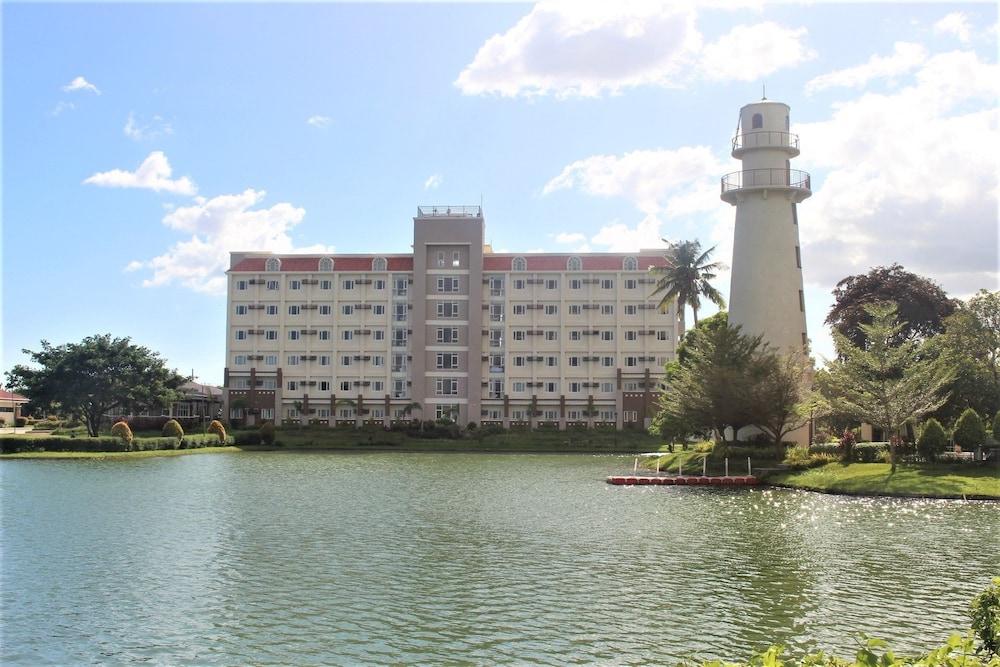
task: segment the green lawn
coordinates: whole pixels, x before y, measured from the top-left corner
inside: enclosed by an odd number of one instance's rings
[[[866,495],[910,496],[926,497],[1000,499],[1000,469],[996,465],[986,466],[968,464],[936,465],[922,464],[900,465],[895,473],[891,473],[889,463],[856,463],[848,465],[831,463],[823,466],[806,470],[780,472],[768,476],[767,481],[779,485],[825,492]]]

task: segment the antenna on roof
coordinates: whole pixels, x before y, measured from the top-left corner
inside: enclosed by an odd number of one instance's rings
[[[763,101],[767,100],[766,95],[766,83],[762,83],[762,101]]]

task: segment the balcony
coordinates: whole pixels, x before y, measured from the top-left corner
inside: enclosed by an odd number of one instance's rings
[[[775,168],[771,169],[753,169],[734,172],[727,174],[721,178],[721,198],[732,205],[736,203],[738,193],[749,191],[756,191],[779,190],[791,193],[795,202],[800,202],[811,195],[811,181],[810,176],[807,172],[790,169]]]
[[[786,132],[772,131],[756,131],[737,135],[732,139],[732,157],[740,158],[746,150],[761,148],[781,149],[788,153],[790,157],[798,156],[799,152],[799,139],[798,135]]]

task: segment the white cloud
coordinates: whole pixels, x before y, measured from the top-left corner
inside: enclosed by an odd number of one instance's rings
[[[705,78],[713,80],[755,81],[780,69],[815,58],[815,52],[807,47],[804,42],[807,32],[805,28],[790,29],[770,21],[757,24],[737,26],[714,42],[705,46],[700,65]]]
[[[797,167],[814,170],[814,197],[799,208],[805,276],[812,283],[827,286],[847,275],[898,261],[910,270],[934,277],[948,290],[958,295],[998,284],[998,176],[996,156],[1000,150],[1000,112],[995,105],[1000,89],[1000,67],[982,61],[972,52],[952,52],[931,56],[915,74],[913,84],[891,94],[868,94],[835,105],[830,119],[793,128],[800,132],[803,152]]]
[[[586,236],[581,233],[571,233],[563,232],[555,235],[555,242],[559,244],[569,244],[580,243],[586,241]]]
[[[133,260],[128,263],[124,269],[125,272],[133,272],[138,270],[144,267],[145,265],[142,261]]]
[[[873,79],[897,77],[911,72],[925,62],[928,56],[926,49],[920,44],[904,42],[895,42],[893,54],[886,56],[874,55],[864,64],[838,70],[811,79],[804,88],[807,95],[833,87],[863,88]]]
[[[59,101],[55,106],[49,113],[49,115],[55,117],[66,111],[71,111],[75,109],[75,105],[71,102]]]
[[[805,29],[790,29],[768,22],[752,26],[738,26],[708,46],[696,26],[696,13],[691,7],[680,4],[633,0],[612,3],[591,0],[576,2],[540,1],[508,31],[488,38],[454,83],[465,95],[496,94],[503,96],[529,96],[553,94],[559,97],[612,95],[626,88],[645,85],[681,86],[701,76],[717,80],[747,80],[793,65],[814,55],[804,44]]]
[[[424,184],[424,189],[426,190],[435,189],[439,187],[443,181],[442,175],[438,174],[434,174],[427,178]]]
[[[77,76],[68,84],[62,86],[62,91],[67,92],[87,91],[99,95],[101,94],[100,90],[93,84],[88,81],[82,76]]]
[[[96,173],[84,180],[83,183],[105,187],[136,188],[148,189],[158,192],[162,191],[182,195],[193,195],[197,189],[194,183],[187,176],[176,179],[171,179],[172,169],[164,153],[160,151],[154,151],[149,154],[135,172],[131,172],[119,169]]]
[[[958,39],[961,43],[969,43],[972,29],[967,16],[961,12],[953,12],[948,14],[934,24],[933,28],[935,33],[952,35]]]
[[[694,146],[675,149],[636,150],[622,155],[597,155],[573,162],[544,186],[543,193],[548,194],[563,189],[578,188],[589,194],[603,196],[622,196],[633,202],[640,211],[653,216],[665,210],[670,214],[709,210],[718,204],[717,179],[726,167],[706,146]]]
[[[173,129],[171,124],[158,115],[154,115],[148,122],[143,123],[141,119],[136,119],[134,113],[130,112],[122,132],[129,138],[135,141],[141,141],[154,139],[161,136],[173,134]]]
[[[321,129],[329,127],[333,121],[331,117],[320,115],[312,115],[305,121],[311,126]]]
[[[229,264],[229,252],[239,250],[266,250],[278,253],[305,252],[331,252],[329,245],[295,249],[289,232],[304,219],[305,209],[284,202],[265,208],[256,208],[265,197],[265,192],[248,189],[239,194],[217,196],[210,199],[198,197],[193,205],[178,208],[164,216],[162,223],[172,229],[191,235],[188,239],[174,244],[165,253],[146,261],[131,261],[125,270],[148,269],[153,275],[141,283],[147,287],[177,284],[195,291],[211,294],[224,294],[226,286],[225,272]]]

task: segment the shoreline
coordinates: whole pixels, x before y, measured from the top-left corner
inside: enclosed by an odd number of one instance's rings
[[[963,494],[958,495],[948,494],[937,495],[918,493],[894,492],[866,492],[849,490],[827,489],[805,485],[797,485],[779,482],[771,482],[765,479],[760,486],[803,491],[827,495],[854,497],[876,497],[910,499],[954,500],[984,502],[1000,502],[1000,496],[976,494],[967,495]]]

